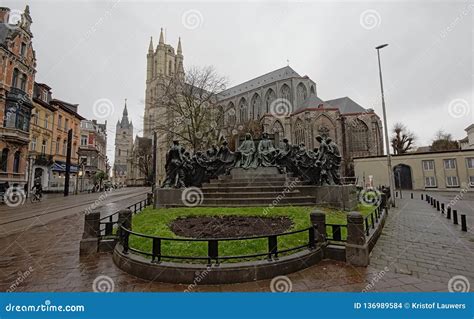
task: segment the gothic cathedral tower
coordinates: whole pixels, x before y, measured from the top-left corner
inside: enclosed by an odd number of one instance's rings
[[[126,185],[127,176],[127,158],[131,153],[133,145],[133,126],[132,122],[128,118],[128,113],[126,101],[123,112],[122,119],[116,123],[115,150],[114,173],[114,179],[116,184],[122,185]]]
[[[145,98],[144,127],[143,137],[152,139],[154,129],[158,123],[163,124],[161,121],[167,121],[168,117],[165,107],[159,103],[159,98],[167,81],[177,76],[184,77],[184,69],[183,65],[184,57],[182,51],[181,40],[179,37],[176,53],[174,48],[170,45],[165,43],[163,29],[161,29],[158,45],[154,48],[152,37],[150,40],[147,58],[147,70]],[[163,132],[157,132],[158,136],[157,147],[157,180],[160,184],[165,175],[164,166],[165,156],[169,146],[167,134]]]
[[[181,40],[179,37],[176,53],[173,47],[169,44],[165,44],[164,40],[163,29],[161,29],[158,46],[154,50],[153,41],[151,37],[147,57],[147,73],[145,99],[144,130],[144,137],[148,138],[152,138],[153,132],[153,124],[160,119],[160,106],[158,102],[163,85],[168,80],[175,76],[184,76],[184,70],[183,63],[184,57],[182,53]]]

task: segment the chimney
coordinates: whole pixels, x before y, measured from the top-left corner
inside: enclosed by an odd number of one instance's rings
[[[10,12],[10,8],[4,7],[0,7],[0,23],[8,23]]]

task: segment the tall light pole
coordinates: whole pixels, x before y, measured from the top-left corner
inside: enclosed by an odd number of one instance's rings
[[[387,158],[387,169],[390,189],[391,199],[392,205],[395,206],[395,198],[394,194],[395,190],[395,185],[393,177],[393,173],[392,169],[391,160],[390,148],[388,131],[386,111],[384,96],[383,84],[381,67],[380,56],[380,49],[381,49],[389,45],[387,44],[383,44],[376,47],[378,60],[379,72],[381,91],[382,107],[383,111],[384,131],[386,148]]]

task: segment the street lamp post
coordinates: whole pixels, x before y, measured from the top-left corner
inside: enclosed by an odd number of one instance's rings
[[[382,106],[383,111],[384,129],[385,140],[387,157],[387,168],[390,190],[392,206],[395,206],[395,202],[394,189],[395,188],[392,169],[391,160],[390,148],[388,131],[386,111],[384,96],[383,84],[381,67],[380,56],[380,49],[381,49],[389,45],[387,44],[383,44],[376,47],[378,60],[379,72],[381,90]]]

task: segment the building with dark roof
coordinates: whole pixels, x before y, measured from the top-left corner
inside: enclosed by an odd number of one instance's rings
[[[215,114],[221,114],[218,125],[222,139],[228,139],[230,149],[235,149],[246,132],[256,133],[251,129],[258,127],[258,132],[269,132],[277,146],[285,137],[293,144],[305,144],[307,148],[313,149],[319,147],[319,142],[315,139],[319,135],[324,135],[332,138],[339,146],[343,158],[342,173],[346,175],[353,175],[352,157],[383,155],[382,123],[372,108],[365,108],[348,97],[326,100],[319,97],[316,82],[307,76],[301,75],[289,66],[285,66],[226,89],[216,95],[218,109]],[[164,43],[163,33],[161,33],[159,43],[155,49],[151,40],[148,51],[144,124],[144,137],[150,138],[158,123],[165,120],[164,124],[173,125],[173,120],[167,116],[166,107],[162,107],[158,101],[163,91],[163,79],[184,76],[183,62],[184,58],[180,39],[176,53],[172,46]],[[163,181],[165,174],[165,156],[172,140],[162,131],[157,144],[157,181]]]
[[[339,145],[343,159],[343,175],[353,175],[352,157],[379,155],[383,154],[382,125],[380,119],[375,113],[373,109],[363,107],[348,97],[344,97],[325,101],[318,96],[316,83],[307,76],[302,76],[290,67],[286,66],[230,88],[219,94],[219,98],[227,127],[222,134],[231,141],[231,145],[237,146],[242,135],[246,133],[246,128],[249,122],[255,122],[262,126],[263,131],[274,135],[274,144],[278,145],[283,138],[287,138],[292,144],[305,144],[307,148],[314,149],[320,145],[315,138],[319,135],[325,135],[330,137]]]

